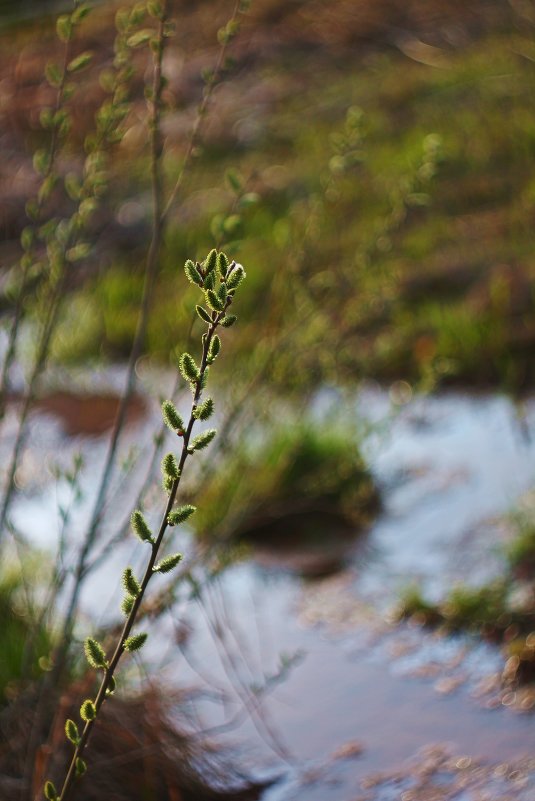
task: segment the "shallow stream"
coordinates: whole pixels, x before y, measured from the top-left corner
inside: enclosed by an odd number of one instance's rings
[[[363,446],[383,495],[383,508],[371,529],[359,538],[343,572],[310,582],[270,564],[252,559],[231,566],[206,588],[201,602],[178,603],[156,625],[149,659],[158,663],[161,678],[175,687],[193,689],[185,708],[192,729],[208,731],[222,745],[235,749],[236,759],[257,778],[278,778],[262,796],[263,801],[339,801],[435,798],[535,800],[535,760],[516,765],[512,761],[535,754],[534,699],[503,692],[497,679],[504,661],[496,648],[465,636],[444,636],[409,625],[389,623],[389,612],[404,587],[416,581],[431,599],[441,598],[455,582],[482,583],[500,574],[503,527],[499,520],[535,482],[535,401],[529,400],[518,407],[505,397],[452,394],[416,399],[394,408],[387,393],[370,387],[355,401],[355,414],[372,424]],[[66,460],[79,448],[86,454],[86,502],[78,513],[82,521],[106,446],[105,436],[74,433],[54,404],[34,416],[31,443],[18,479],[26,494],[18,499],[13,518],[18,528],[44,548],[55,543],[58,529],[57,496],[44,465],[58,457]],[[107,620],[118,606],[117,574],[127,561],[140,559],[139,550],[124,542],[113,551],[112,559],[92,576],[84,592],[84,612],[91,618],[94,596],[107,605]],[[158,412],[147,402],[145,412],[134,418],[127,434],[131,445],[139,446],[154,428]],[[433,764],[424,777],[433,787],[415,795],[415,774],[425,764]],[[420,752],[431,743],[449,744],[453,761],[442,751]],[[396,772],[373,783],[368,776],[378,771]],[[405,772],[399,766],[419,752],[415,762]],[[487,773],[477,760],[490,763]]]

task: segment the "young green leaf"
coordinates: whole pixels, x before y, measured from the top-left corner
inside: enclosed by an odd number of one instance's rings
[[[127,46],[131,48],[135,48],[147,43],[150,40],[154,33],[154,31],[150,29],[143,29],[133,34],[128,38],[126,42]]]
[[[187,504],[170,513],[167,518],[169,526],[174,526],[180,524],[186,520],[196,511],[196,507],[190,504]]]
[[[141,590],[141,586],[135,577],[131,568],[127,567],[123,572],[122,580],[123,586],[127,593],[134,598],[138,596]]]
[[[124,644],[125,651],[133,652],[138,650],[142,648],[147,638],[147,633],[139,633],[134,635],[133,635],[126,640]]]
[[[131,524],[133,531],[141,541],[152,543],[153,541],[152,533],[141,511],[135,510],[131,516]]]
[[[183,558],[182,554],[178,553],[177,554],[171,555],[161,560],[153,569],[154,572],[166,573],[172,571],[179,563]]]
[[[78,728],[75,722],[71,719],[67,719],[65,726],[65,733],[68,740],[75,745],[78,745],[80,738]]]
[[[78,56],[71,60],[67,66],[68,72],[73,73],[80,71],[90,64],[93,57],[93,53],[86,51]]]
[[[47,801],[57,801],[58,798],[57,791],[52,781],[46,781],[44,788],[44,794]]]
[[[215,429],[209,429],[200,434],[192,440],[190,447],[194,451],[202,450],[213,440],[217,433]]]
[[[196,311],[201,320],[202,320],[207,323],[211,323],[212,321],[210,314],[201,306],[200,305],[196,305]]]
[[[174,404],[169,400],[165,400],[162,404],[162,413],[165,424],[174,432],[180,432],[184,431],[184,423]]]
[[[205,421],[211,417],[213,413],[214,409],[214,403],[212,398],[206,398],[203,402],[193,410],[193,414],[194,418],[200,420]]]
[[[79,758],[76,758],[75,766],[76,774],[78,777],[82,776],[86,772],[87,768],[86,762],[82,759],[78,757]]]
[[[105,653],[100,643],[93,638],[89,637],[85,639],[84,648],[86,658],[91,667],[97,669],[107,667],[107,662]]]
[[[69,41],[71,37],[72,33],[72,23],[70,17],[67,15],[62,15],[57,19],[56,26],[56,30],[58,38],[64,43]]]

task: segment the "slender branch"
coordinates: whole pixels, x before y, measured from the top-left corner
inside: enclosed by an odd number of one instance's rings
[[[9,385],[9,374],[15,354],[20,325],[23,314],[25,294],[27,289],[31,263],[30,254],[26,253],[27,258],[21,259],[22,273],[20,287],[15,307],[15,312],[10,332],[0,378],[0,421],[5,415],[7,395]],[[62,107],[68,74],[68,66],[72,51],[72,38],[70,37],[65,43],[61,77],[57,90],[54,111],[54,120]],[[48,154],[46,168],[43,175],[43,184],[53,172],[58,151],[61,124],[56,121],[53,125]],[[41,215],[45,201],[43,195],[38,194],[36,201],[35,219],[39,219]]]
[[[185,430],[177,432],[183,437],[182,449],[177,468],[177,476],[173,479],[165,509],[156,538],[151,543],[151,553],[142,579],[136,594],[111,660],[105,666],[104,675],[94,702],[94,717],[87,721],[77,743],[58,801],[67,801],[77,773],[77,767],[82,759],[92,731],[100,710],[106,698],[107,692],[113,685],[114,674],[122,656],[127,648],[127,642],[149,583],[154,574],[156,562],[169,522],[169,516],[172,510],[188,456],[193,452],[190,442],[193,428],[197,419],[196,412],[199,405],[206,380],[209,357],[216,329],[224,318],[233,301],[233,293],[227,296],[220,311],[213,311],[210,316],[211,320],[202,339],[203,343],[201,362],[196,379],[191,383],[195,388],[189,419]],[[231,275],[236,265],[232,264],[226,278]]]
[[[205,116],[212,95],[221,75],[230,42],[237,31],[236,24],[240,11],[242,0],[236,0],[232,14],[226,26],[229,31],[234,31],[234,34],[227,36],[223,38],[215,67],[208,82],[201,102],[199,106],[197,116],[184,158],[173,188],[162,214],[162,222],[166,220],[175,202],[192,155],[197,142],[202,122]]]

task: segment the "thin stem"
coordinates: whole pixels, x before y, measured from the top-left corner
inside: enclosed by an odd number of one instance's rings
[[[14,317],[10,331],[7,347],[0,378],[0,421],[5,415],[7,393],[9,386],[9,374],[15,354],[20,325],[23,315],[24,299],[30,271],[30,259],[25,259],[23,264],[20,289],[17,298]],[[71,57],[72,41],[70,37],[65,44],[61,78],[57,91],[55,106],[55,116],[60,110],[63,103],[65,87],[68,75],[68,64]],[[47,164],[43,177],[43,182],[52,174],[58,150],[60,125],[56,122],[53,127],[49,148]],[[38,195],[36,217],[40,218],[44,203],[42,197]]]
[[[140,590],[135,599],[112,657],[106,668],[94,704],[97,713],[94,719],[86,722],[79,742],[76,747],[58,801],[67,801],[76,773],[77,760],[82,758],[100,709],[106,697],[106,693],[125,649],[125,643],[130,634],[149,583],[154,573],[154,566],[168,526],[168,517],[174,504],[185,464],[189,454],[189,444],[195,420],[194,412],[201,398],[209,350],[216,329],[225,312],[219,312],[208,328],[207,334],[203,339],[203,350],[200,368],[188,424],[183,435],[183,443],[178,468],[178,477],[174,480],[156,538],[151,547],[151,554],[140,586]],[[227,308],[233,300],[228,298]]]
[[[162,192],[161,159],[162,150],[160,128],[161,104],[161,96],[163,88],[162,63],[165,42],[164,27],[167,20],[167,2],[165,2],[158,28],[158,48],[154,60],[151,114],[149,125],[151,134],[151,178],[153,211],[152,234],[146,261],[144,285],[140,311],[127,369],[126,385],[120,401],[101,477],[90,520],[74,573],[74,585],[63,624],[61,652],[57,661],[60,672],[66,650],[70,641],[83,580],[86,570],[87,560],[98,534],[104,503],[116,457],[120,437],[125,423],[127,410],[135,388],[135,367],[144,346],[148,322],[159,264],[159,258],[162,240],[163,226],[161,219]]]
[[[202,101],[199,106],[197,116],[184,158],[173,188],[162,214],[162,223],[166,220],[170,211],[174,204],[195,147],[202,122],[206,113],[207,108],[223,68],[225,58],[230,40],[225,39],[222,43],[214,70],[205,90]],[[241,0],[236,0],[234,8],[228,24],[232,26],[236,21],[239,15],[240,11]]]

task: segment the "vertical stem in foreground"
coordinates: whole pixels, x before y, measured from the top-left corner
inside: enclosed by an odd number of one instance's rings
[[[156,537],[153,537],[141,513],[137,511],[132,514],[133,528],[139,537],[150,545],[150,556],[141,581],[137,581],[130,568],[125,569],[123,583],[127,593],[122,606],[127,618],[112,656],[108,661],[101,646],[90,638],[86,641],[86,653],[91,666],[103,670],[104,674],[95,699],[83,701],[80,717],[86,722],[80,735],[74,720],[66,722],[66,734],[75,749],[59,796],[51,781],[45,785],[45,794],[49,801],[68,801],[76,776],[85,772],[84,754],[95,723],[105,699],[115,688],[114,674],[124,652],[138,650],[145,642],[146,634],[131,634],[134,624],[149,583],[155,572],[170,572],[177,565],[181,557],[177,553],[156,564],[167,527],[182,522],[195,511],[194,507],[184,506],[173,512],[173,508],[186,461],[197,450],[201,450],[212,441],[216,433],[214,429],[210,429],[191,439],[194,424],[198,420],[206,420],[212,415],[214,406],[210,397],[201,403],[202,392],[206,384],[209,365],[214,362],[220,350],[221,342],[215,332],[219,326],[230,327],[237,318],[227,314],[237,288],[245,276],[243,268],[228,260],[226,256],[213,250],[202,265],[188,261],[185,268],[188,278],[202,289],[208,309],[197,305],[197,314],[208,326],[202,337],[202,356],[199,368],[189,354],[183,354],[180,360],[181,373],[192,389],[193,397],[188,423],[184,424],[178,412],[170,401],[163,402],[164,421],[182,440],[182,447],[178,463],[173,454],[168,454],[163,461],[164,485],[169,495]],[[216,281],[220,285],[215,292]]]

